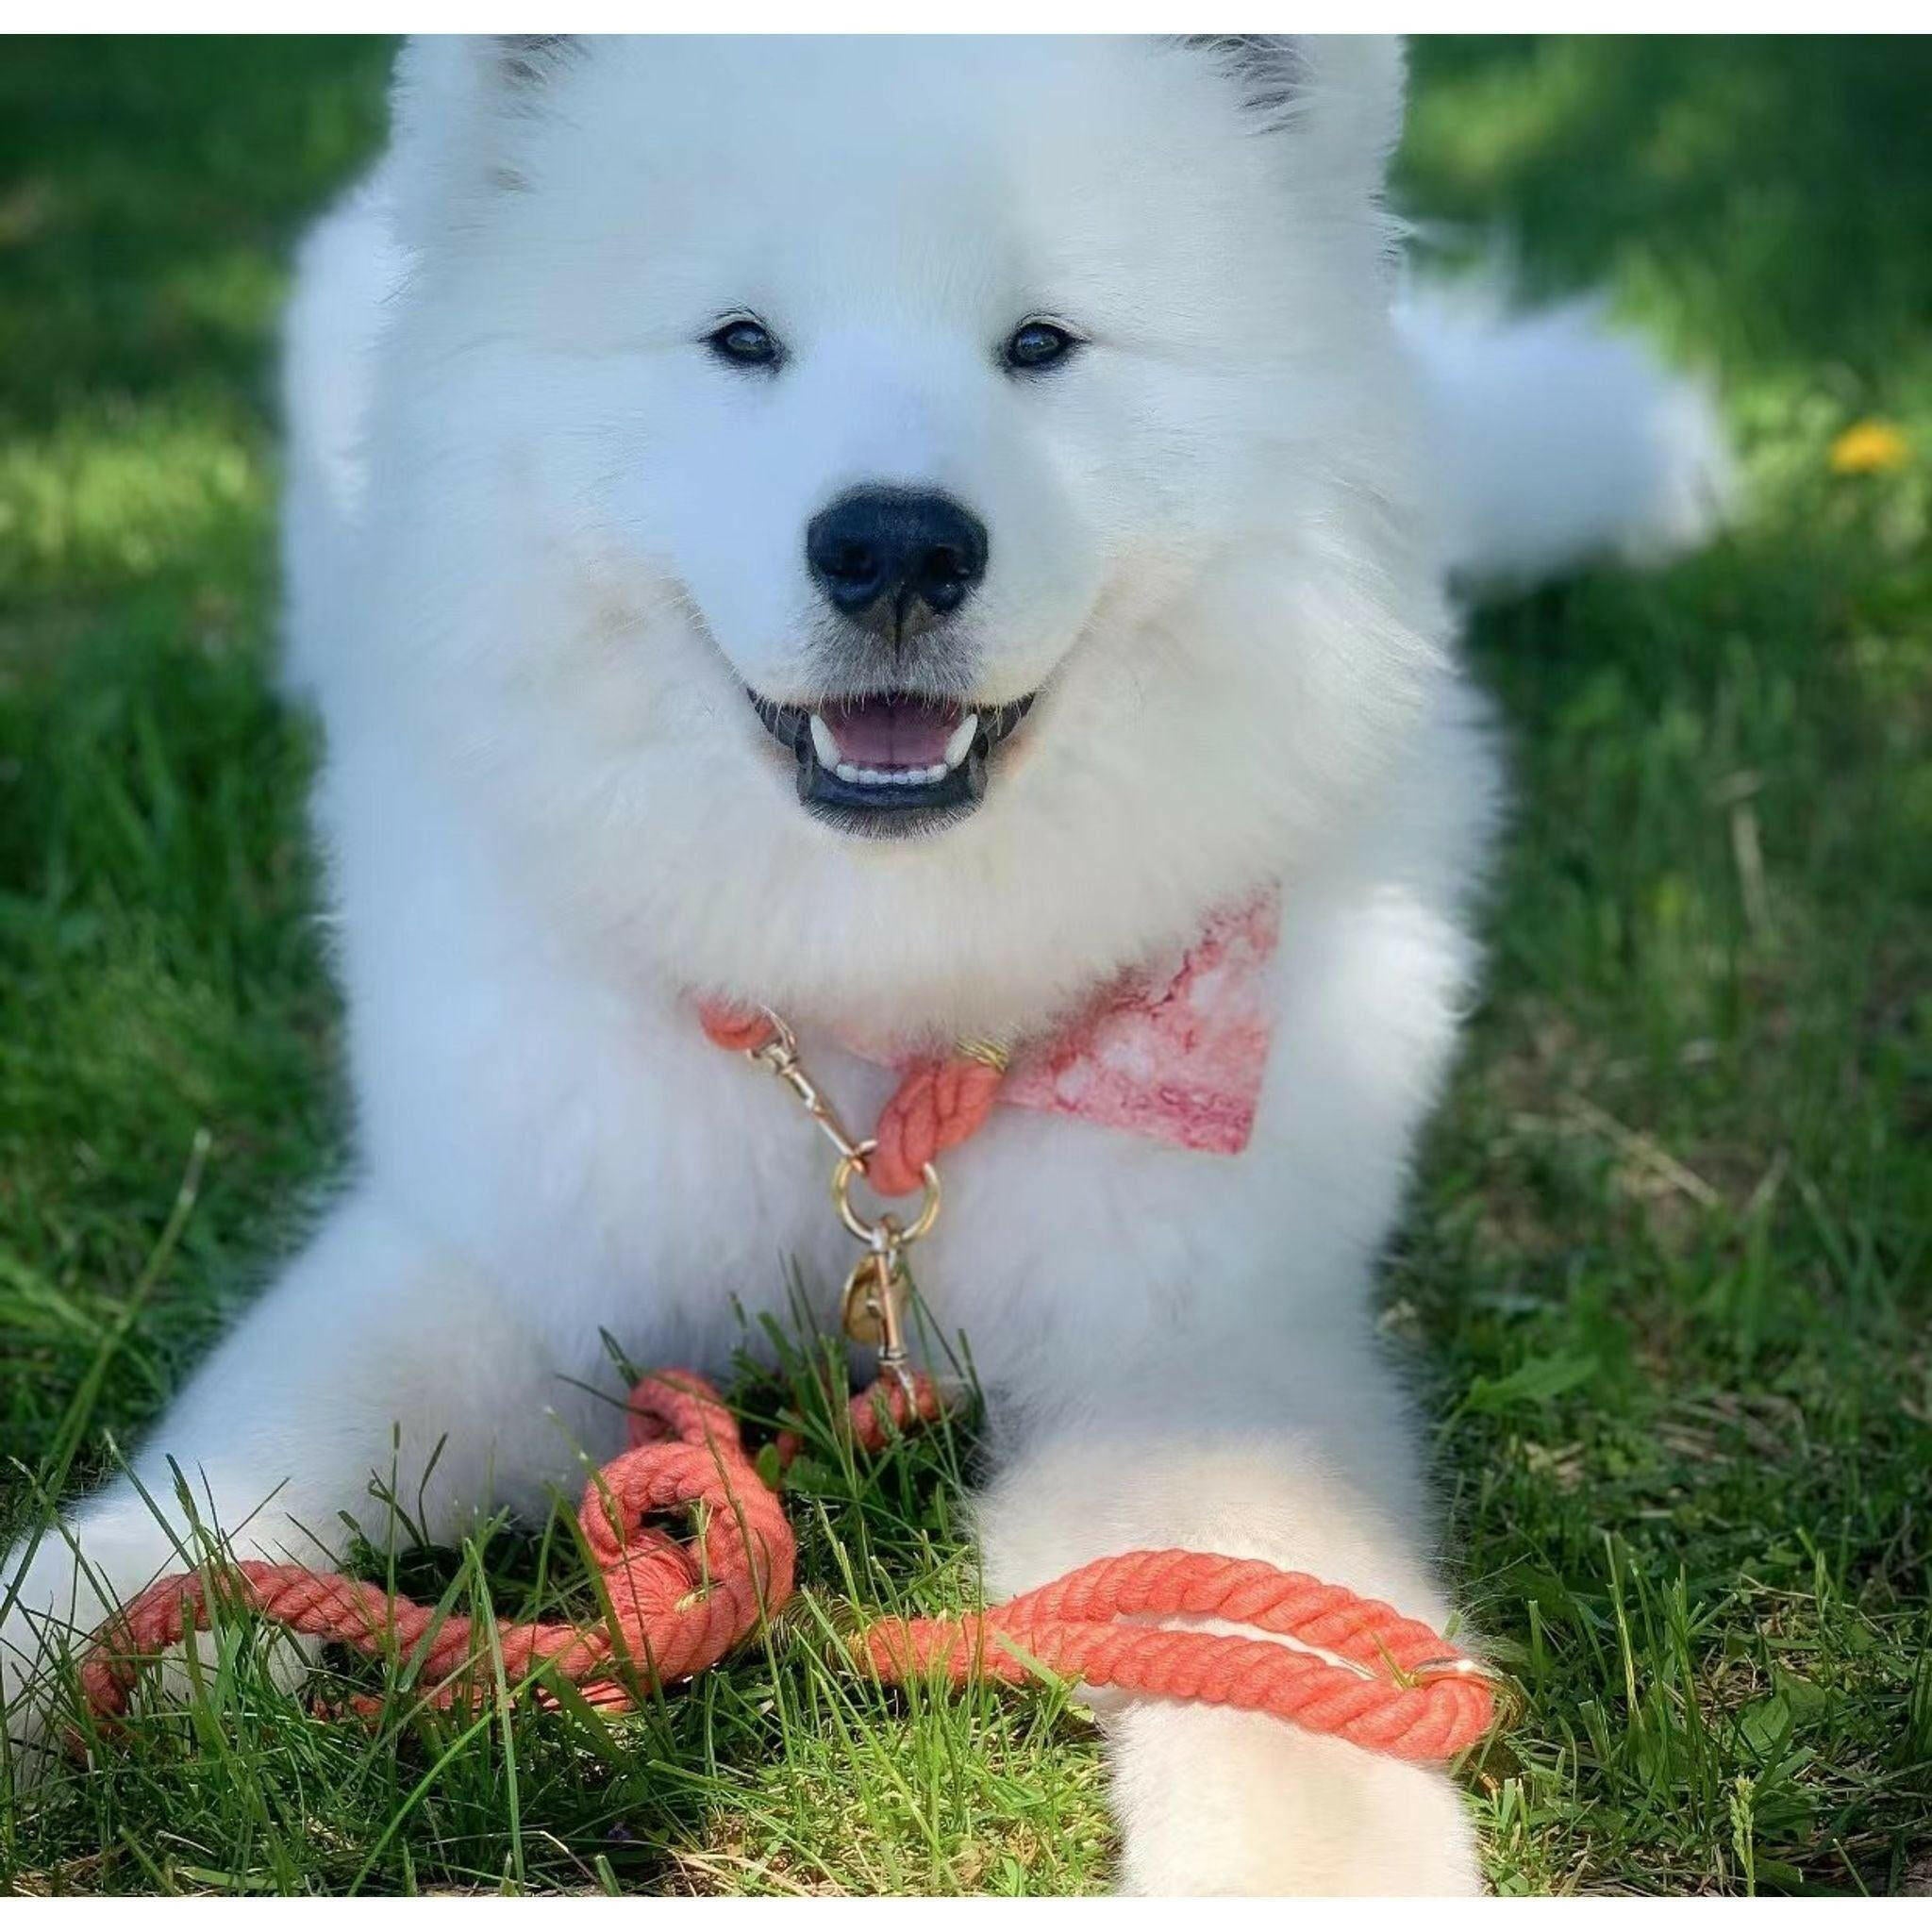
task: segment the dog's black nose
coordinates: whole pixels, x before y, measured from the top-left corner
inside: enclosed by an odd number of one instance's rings
[[[827,599],[838,611],[899,642],[958,608],[985,575],[989,538],[982,523],[959,504],[939,493],[863,487],[839,499],[812,520],[807,533],[807,561]]]

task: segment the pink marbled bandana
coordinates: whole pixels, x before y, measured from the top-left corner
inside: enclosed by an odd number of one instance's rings
[[[1271,889],[1244,905],[1217,913],[1193,945],[1115,984],[1070,1027],[1050,1039],[1020,1049],[999,1093],[1000,1102],[1065,1114],[1202,1151],[1234,1156],[1245,1147],[1251,1135],[1272,1037],[1273,1016],[1267,971],[1278,942],[1281,907],[1279,891]]]

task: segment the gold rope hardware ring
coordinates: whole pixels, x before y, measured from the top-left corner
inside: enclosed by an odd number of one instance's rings
[[[831,1184],[833,1200],[844,1226],[859,1240],[874,1246],[884,1235],[894,1248],[910,1245],[929,1232],[939,1217],[941,1196],[939,1175],[933,1164],[927,1161],[921,1170],[924,1191],[920,1212],[908,1226],[887,1228],[893,1217],[884,1214],[877,1223],[868,1222],[852,1204],[850,1190],[853,1177],[864,1174],[864,1159],[874,1143],[866,1142],[859,1152],[844,1155],[834,1169]]]

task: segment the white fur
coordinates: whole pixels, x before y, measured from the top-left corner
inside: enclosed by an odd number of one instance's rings
[[[1391,244],[1377,183],[1399,117],[1400,57],[1385,42],[1301,42],[1243,58],[1144,42],[603,42],[513,74],[490,43],[427,42],[405,56],[391,156],[308,242],[289,327],[291,660],[329,728],[316,817],[329,854],[358,1109],[360,1173],[308,1249],[204,1367],[142,1452],[139,1472],[164,1497],[166,1457],[199,1472],[239,1546],[314,1557],[403,1430],[404,1475],[446,1439],[426,1499],[439,1532],[491,1503],[530,1509],[611,1442],[608,1411],[580,1394],[610,1329],[637,1359],[720,1367],[738,1336],[729,1304],[777,1307],[789,1257],[829,1291],[851,1257],[825,1208],[824,1149],[777,1090],[699,1037],[691,989],[774,1003],[847,1112],[868,1119],[891,1077],[832,1043],[1042,1030],[1118,971],[1194,932],[1208,910],[1271,879],[1286,889],[1274,1046],[1254,1144],[1228,1159],[1012,1109],[946,1161],[947,1210],[919,1274],[939,1323],[969,1332],[1004,1460],[980,1511],[990,1587],[1004,1593],[1108,1550],[1172,1542],[1273,1557],[1443,1620],[1410,1416],[1373,1341],[1368,1291],[1475,967],[1468,908],[1498,799],[1482,712],[1452,658],[1444,562],[1519,564],[1649,530],[1680,479],[1629,459],[1622,425],[1579,411],[1559,527],[1519,541],[1500,514],[1539,501],[1553,454],[1506,375],[1535,329],[1413,355],[1391,324]],[[741,691],[810,698],[816,615],[799,533],[819,505],[863,479],[943,486],[986,519],[993,562],[968,612],[978,696],[1045,695],[996,763],[984,808],[931,841],[859,843],[811,821]],[[1470,1890],[1471,1832],[1441,1776],[1211,1709],[1141,1707],[1110,1714],[1127,1883],[1146,1890]],[[116,1482],[75,1512],[80,1544],[109,1591],[125,1594],[174,1559],[144,1505]],[[695,342],[714,315],[748,304],[783,331],[793,359],[774,380],[720,369]],[[101,1602],[60,1547],[34,1558],[8,1641],[30,1650],[41,1615],[91,1624]],[[992,351],[1036,310],[1070,317],[1092,343],[1048,379],[1015,382]],[[1481,408],[1480,513],[1456,523],[1425,453]],[[1531,366],[1593,361],[1641,401],[1666,393],[1647,364],[1564,321]],[[1289,81],[1287,103],[1245,108],[1257,66]]]

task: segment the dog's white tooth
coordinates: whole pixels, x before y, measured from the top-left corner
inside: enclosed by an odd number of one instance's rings
[[[924,781],[929,783],[937,782],[944,777],[949,768],[941,761],[929,766],[924,772]]]
[[[835,764],[836,775],[847,783],[858,782],[860,778],[860,771],[856,765],[848,761],[841,761]]]
[[[944,749],[943,759],[945,770],[956,766],[966,757],[980,727],[977,711],[968,711],[950,736]]]
[[[809,727],[813,747],[821,767],[837,770],[840,765],[839,748],[835,737],[820,714],[812,713],[809,720]]]

